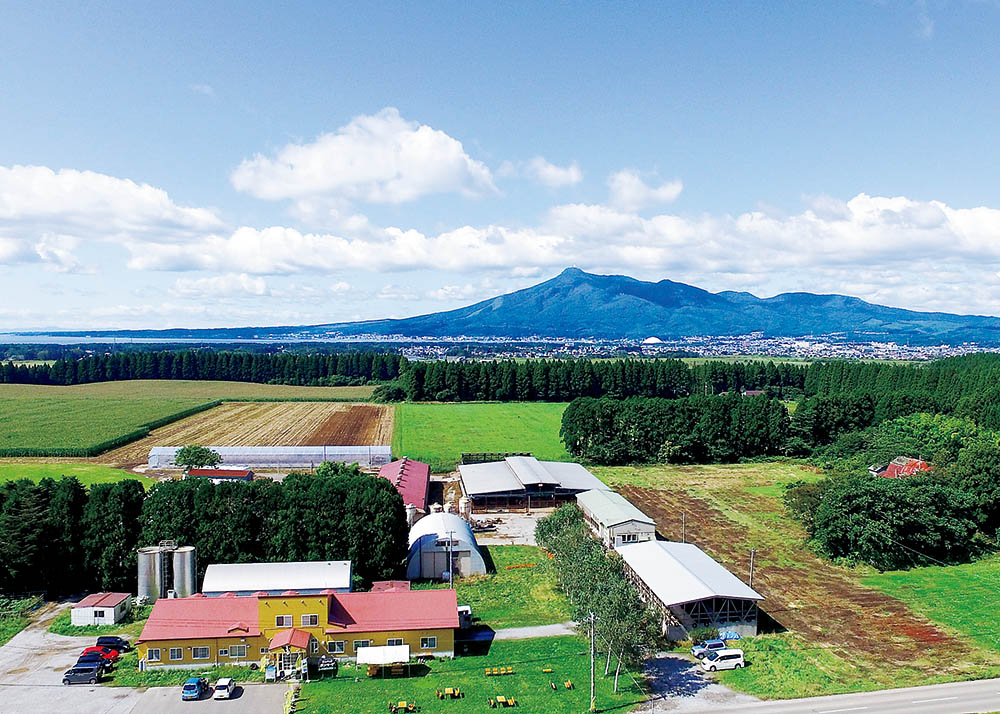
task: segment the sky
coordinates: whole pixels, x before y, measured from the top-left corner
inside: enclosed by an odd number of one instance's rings
[[[789,291],[850,294],[884,305],[1000,316],[1000,42],[1000,3],[993,0],[850,1],[832,3],[670,2],[529,3],[7,2],[0,28],[0,330],[295,325],[411,315],[448,309],[540,282],[567,268],[685,282],[713,291],[744,290],[765,297]]]

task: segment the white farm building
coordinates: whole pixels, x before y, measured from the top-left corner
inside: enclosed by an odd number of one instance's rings
[[[71,624],[75,626],[94,625],[111,625],[120,622],[130,610],[131,602],[131,595],[126,593],[100,592],[92,594],[87,596],[73,606],[71,610]]]
[[[309,561],[305,562],[286,562],[226,564],[212,564],[207,567],[203,582],[202,593],[209,597],[218,597],[228,593],[244,596],[262,592],[275,596],[290,590],[304,595],[324,593],[323,591],[352,592],[352,561]]]
[[[409,532],[409,552],[407,560],[407,580],[427,579],[446,579],[449,569],[454,577],[464,577],[487,573],[486,564],[469,524],[459,516],[451,513],[440,512],[430,514],[417,521]]]
[[[606,547],[611,548],[627,544],[654,540],[656,532],[655,522],[617,492],[606,490],[590,490],[577,495],[577,503],[583,514],[584,519]]]
[[[764,598],[694,544],[656,540],[621,546],[616,550],[624,560],[626,574],[636,587],[641,597],[661,611],[663,630],[668,637],[675,640],[686,639],[689,631],[699,626],[711,626],[723,631],[736,632],[744,636],[757,635],[758,603]]]
[[[212,446],[206,447],[222,456],[222,467],[248,469],[261,468],[311,469],[317,467],[325,461],[345,463],[356,463],[365,468],[377,468],[392,461],[391,446],[357,446]],[[148,457],[148,467],[155,469],[179,468],[174,461],[177,451],[182,447],[170,446],[152,447]]]
[[[571,462],[540,461],[531,456],[509,456],[500,461],[460,465],[459,470],[463,493],[470,500],[474,510],[547,508],[569,501],[574,501],[577,494],[589,490],[608,490],[607,486],[580,464]]]

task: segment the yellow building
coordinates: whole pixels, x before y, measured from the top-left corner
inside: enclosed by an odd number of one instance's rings
[[[455,590],[409,590],[408,583],[358,593],[327,592],[305,595],[290,590],[276,596],[260,593],[249,596],[226,595],[210,598],[199,594],[188,598],[157,600],[137,644],[139,660],[146,667],[201,667],[219,664],[248,664],[266,659],[280,670],[295,669],[303,656],[312,659],[327,655],[352,660],[362,646],[409,645],[414,656],[454,656],[454,632],[459,623]]]

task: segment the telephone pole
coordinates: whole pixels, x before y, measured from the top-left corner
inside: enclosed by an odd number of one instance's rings
[[[448,571],[449,575],[449,587],[453,587],[453,537],[454,531],[448,531],[448,543],[449,565]]]
[[[686,544],[686,513],[682,513],[682,537],[681,542]]]
[[[754,569],[755,549],[752,548],[750,554],[750,562],[749,583],[749,587],[753,588],[752,587],[753,583]]]

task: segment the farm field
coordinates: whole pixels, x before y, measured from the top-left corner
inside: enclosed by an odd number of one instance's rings
[[[44,478],[75,477],[85,486],[101,483],[109,483],[128,478],[139,480],[147,489],[154,484],[155,480],[138,474],[101,465],[86,463],[81,460],[76,462],[26,463],[0,463],[0,482],[27,478],[37,482]]]
[[[227,402],[218,406],[156,429],[148,436],[102,455],[98,459],[112,465],[133,465],[145,462],[152,446],[181,446],[192,444],[219,446],[270,446],[390,444],[392,429],[392,407],[384,405],[360,405],[343,402]]]
[[[541,460],[572,460],[558,436],[566,403],[471,403],[449,404],[427,403],[405,403],[397,405],[392,443],[394,455],[405,456],[429,463],[433,472],[438,473],[454,470],[464,452],[529,452]]]
[[[744,649],[754,664],[742,671],[721,673],[722,683],[763,698],[785,698],[905,686],[999,675],[1000,669],[982,647],[938,616],[929,619],[930,608],[918,608],[873,586],[868,569],[842,567],[819,557],[804,544],[805,531],[785,513],[781,498],[784,485],[795,480],[816,480],[819,475],[793,462],[736,465],[597,468],[593,471],[655,519],[660,533],[668,539],[681,539],[682,514],[686,514],[686,539],[703,548],[745,582],[748,578],[750,549],[756,548],[754,588],[766,597],[762,610],[777,622],[776,633],[746,641]]]
[[[337,400],[366,399],[371,393],[371,387],[301,387],[242,383],[157,380],[137,380],[69,386],[0,385],[0,448],[72,449],[89,447],[134,431],[151,422],[217,399],[306,399]]]
[[[569,604],[558,586],[554,564],[539,547],[520,545],[499,546],[481,546],[485,559],[494,561],[495,573],[456,580],[455,587],[460,604],[471,605],[473,616],[494,629],[560,623],[571,619]],[[417,588],[446,586],[446,584],[417,586]],[[507,568],[520,565],[531,565],[531,567]]]
[[[498,696],[513,697],[517,703],[516,711],[575,714],[587,711],[589,702],[589,645],[582,637],[567,636],[513,641],[495,641],[486,656],[465,656],[450,660],[429,661],[426,675],[403,678],[370,678],[353,666],[342,666],[337,676],[304,685],[298,711],[319,714],[330,712],[351,712],[355,714],[385,714],[387,702],[403,700],[416,703],[423,714],[481,714],[490,710],[487,700]],[[642,700],[643,695],[625,670],[620,674],[618,695],[613,692],[613,676],[604,676],[602,666],[597,669],[596,699],[598,711],[617,709],[626,712]],[[486,677],[482,671],[486,667],[513,666],[516,672],[514,676]],[[456,700],[438,700],[435,690],[457,686],[465,696]],[[563,683],[568,680],[574,684],[574,689],[566,689]],[[546,668],[553,668],[552,674],[541,672]],[[550,682],[556,683],[556,689],[552,689]]]

